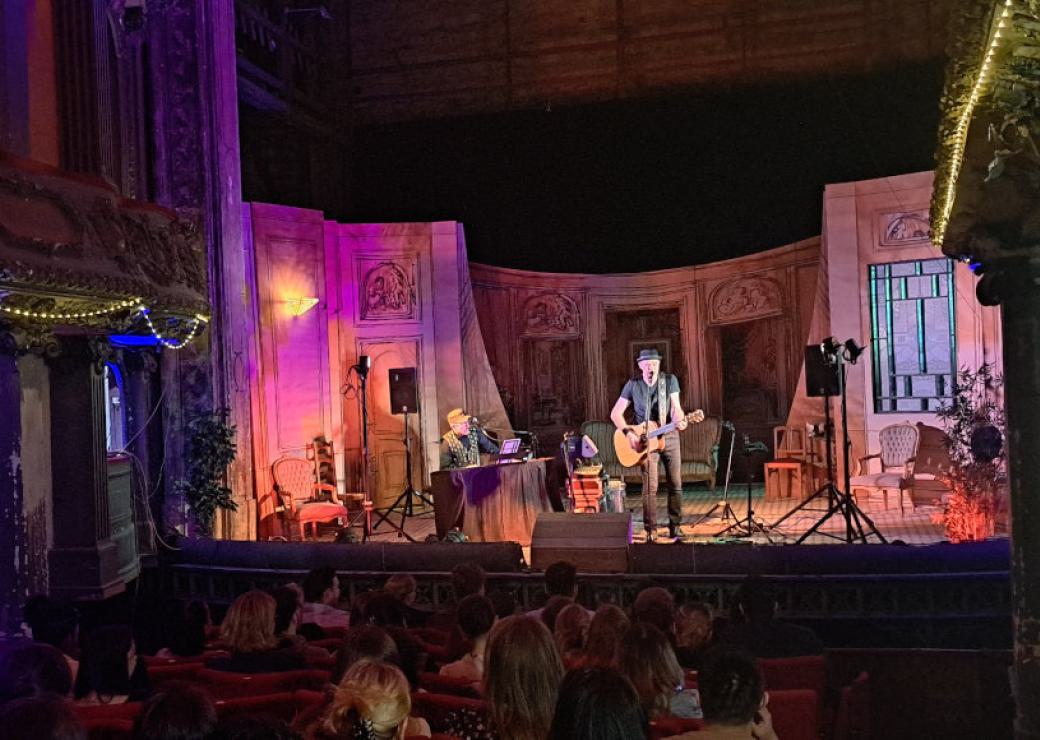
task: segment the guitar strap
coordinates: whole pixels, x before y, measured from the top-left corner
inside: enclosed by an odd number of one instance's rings
[[[668,404],[667,403],[667,386],[664,373],[660,373],[657,384],[658,388],[658,422],[661,427],[666,424]]]

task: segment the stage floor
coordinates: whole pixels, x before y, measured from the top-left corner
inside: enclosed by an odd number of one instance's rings
[[[724,534],[720,533],[732,520],[725,522],[718,516],[701,520],[721,499],[721,488],[712,492],[701,486],[689,486],[684,490],[682,541],[694,543],[712,543],[733,540],[751,541],[757,544],[790,544],[796,542],[826,512],[826,501],[818,500],[788,519],[778,529],[771,526],[798,503],[793,500],[764,501],[764,487],[760,484],[752,487],[752,506],[757,520],[766,524],[766,532],[742,538],[734,537],[734,531]],[[883,510],[881,496],[877,495],[863,509],[887,541],[900,540],[907,544],[925,545],[945,540],[939,506],[917,506],[900,513],[897,497],[889,496],[889,510]],[[420,542],[435,532],[432,509],[418,509],[417,515],[406,519],[404,527],[408,534]],[[805,540],[805,544],[833,544],[844,541],[845,520],[834,515],[820,530]],[[625,500],[626,510],[632,513],[634,542],[646,541],[641,518],[641,502],[637,487],[631,487]],[[738,519],[745,517],[747,510],[747,491],[742,483],[730,489],[729,502]],[[660,495],[658,499],[658,535],[667,532],[666,496]],[[375,539],[379,541],[394,541],[400,539],[395,530],[384,524],[376,530]],[[335,533],[330,530],[320,538],[331,540]],[[395,513],[392,518],[395,523],[400,522],[400,515]],[[879,542],[872,535],[868,541]]]

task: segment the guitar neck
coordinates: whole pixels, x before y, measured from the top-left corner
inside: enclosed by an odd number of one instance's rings
[[[678,422],[671,422],[652,431],[647,434],[647,439],[652,439],[670,432],[676,429]],[[686,417],[686,421],[692,421],[692,414]]]

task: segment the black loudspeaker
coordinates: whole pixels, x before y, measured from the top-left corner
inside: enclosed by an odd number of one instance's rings
[[[416,368],[397,368],[388,370],[389,376],[390,400],[391,412],[395,414],[414,413],[418,411],[417,379]]]
[[[630,513],[610,513],[580,514],[553,512],[543,512],[538,514],[532,535],[531,548],[532,568],[542,571],[555,562],[564,561],[571,563],[580,571],[598,573],[625,572],[628,568],[629,555],[628,549],[632,536]]]
[[[840,367],[836,364],[828,364],[819,344],[815,344],[805,347],[805,361],[806,393],[810,397],[838,396],[840,392],[839,375]]]

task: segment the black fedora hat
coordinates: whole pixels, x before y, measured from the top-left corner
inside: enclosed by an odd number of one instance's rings
[[[648,360],[654,360],[661,361],[662,358],[657,349],[653,348],[649,348],[647,349],[642,349],[639,354],[636,360],[637,363]]]

